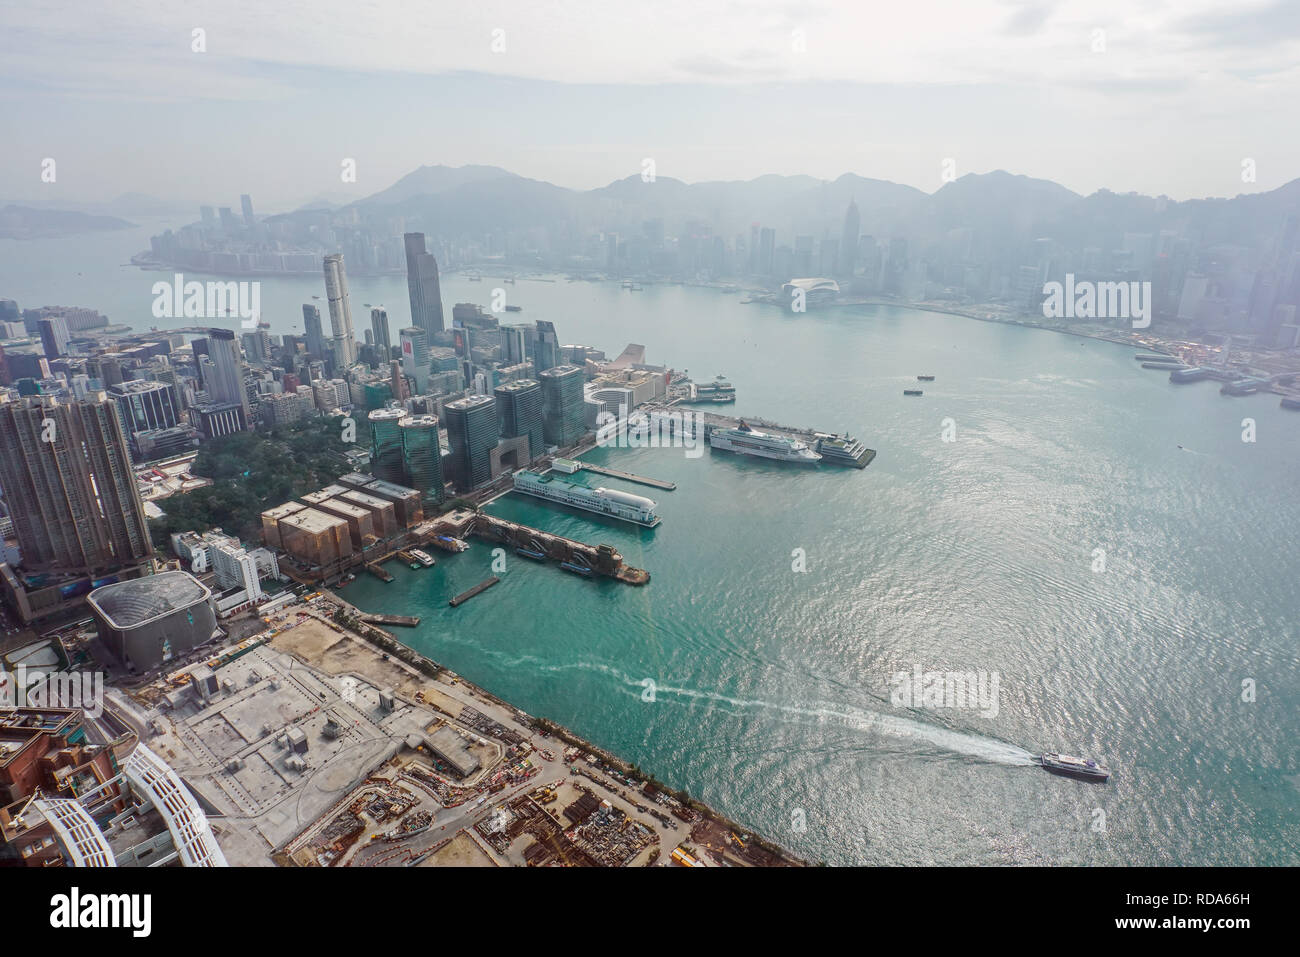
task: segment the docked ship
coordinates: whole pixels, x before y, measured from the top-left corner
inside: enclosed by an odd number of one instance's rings
[[[1169,382],[1180,384],[1189,383],[1203,380],[1211,377],[1212,370],[1200,367],[1172,369],[1169,378]]]
[[[429,544],[446,551],[453,552],[463,552],[469,549],[469,543],[461,539],[445,535],[437,535],[430,540]]]
[[[420,549],[410,549],[409,554],[421,565],[425,567],[431,567],[436,563],[432,556]]]
[[[714,428],[707,431],[707,443],[713,448],[781,461],[802,464],[815,464],[821,461],[822,456],[797,439],[758,431],[751,428],[742,420],[737,428]]]
[[[875,450],[866,448],[864,444],[848,435],[840,435],[817,433],[815,451],[822,456],[823,461],[827,464],[848,466],[858,468],[865,468],[875,456]]]
[[[693,385],[693,398],[697,401],[706,401],[718,403],[734,402],[736,398],[734,386],[730,382],[726,381],[724,376],[719,375],[710,383]]]
[[[1105,783],[1109,776],[1109,771],[1094,760],[1055,753],[1043,753],[1038,761],[1044,769],[1052,773]]]
[[[529,495],[647,527],[655,527],[661,522],[655,511],[657,503],[645,497],[617,490],[600,487],[595,488],[567,482],[551,474],[544,475],[524,470],[515,473],[513,481],[514,490]]]

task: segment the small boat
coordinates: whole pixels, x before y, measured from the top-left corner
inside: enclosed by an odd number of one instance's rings
[[[1109,777],[1109,771],[1094,760],[1055,753],[1042,753],[1039,762],[1044,769],[1055,774],[1104,783]]]
[[[907,389],[903,390],[903,396],[919,396],[923,395],[923,391],[916,389]]]

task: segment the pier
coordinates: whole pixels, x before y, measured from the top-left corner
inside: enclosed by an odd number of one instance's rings
[[[664,490],[676,490],[676,483],[638,475],[618,469],[594,465],[587,463],[581,463],[582,470],[613,477],[633,483],[644,485]]]
[[[625,565],[621,555],[613,546],[604,544],[594,546],[501,519],[487,514],[462,511],[449,513],[441,518],[439,530],[462,537],[474,536],[487,541],[539,555],[545,559],[589,569],[593,574],[634,585],[644,585],[651,579],[648,572]]]
[[[404,627],[415,627],[419,625],[421,619],[417,616],[394,615],[384,614],[360,614],[360,619],[370,624],[399,626]]]
[[[372,562],[365,565],[366,570],[376,577],[385,582],[390,582],[394,580],[394,576],[378,564]]]
[[[455,607],[472,598],[498,583],[500,580],[497,576],[492,576],[468,590],[456,596],[449,600],[449,606]]]
[[[829,442],[834,433],[822,432],[814,429],[782,425],[759,417],[744,416],[743,421],[751,427],[766,432],[800,440],[816,450],[819,439],[825,437]],[[743,418],[692,409],[686,414],[694,416],[695,421],[702,424],[706,433],[710,429],[729,429],[738,427]],[[876,457],[876,450],[864,448],[861,454],[854,457],[852,461],[824,460],[824,464],[832,467],[842,465],[863,469]],[[656,416],[668,416],[679,410],[669,408],[676,403],[671,401],[664,406],[651,407],[644,410],[649,414],[652,430],[656,424]],[[677,423],[671,419],[664,418],[667,425],[676,427]],[[696,439],[704,440],[704,435],[696,435]]]

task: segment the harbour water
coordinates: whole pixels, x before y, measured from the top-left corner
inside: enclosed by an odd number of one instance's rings
[[[587,460],[677,483],[676,491],[652,491],[663,525],[648,530],[510,494],[490,507],[493,513],[588,542],[609,542],[653,578],[645,588],[580,578],[508,553],[501,571],[485,543],[422,570],[391,562],[392,584],[361,575],[340,593],[362,608],[421,616],[420,626],[400,633],[415,648],[527,711],[554,719],[810,859],[839,864],[1300,864],[1300,588],[1300,484],[1300,420],[1270,396],[1221,397],[1215,382],[1176,387],[1116,345],[896,307],[792,314],[700,288],[567,282],[509,285],[513,321],[554,320],[562,341],[588,343],[615,355],[628,341],[646,344],[648,362],[667,363],[705,380],[723,372],[738,390],[729,413],[852,433],[880,453],[868,469],[799,468],[707,451],[697,458],[672,449],[596,449]],[[0,292],[25,306],[54,302],[99,307],[117,321],[147,328],[151,273],[120,273],[65,258],[54,268],[32,243],[0,245]],[[916,670],[996,673],[1000,691],[995,717],[970,708],[908,710],[891,704],[891,676]],[[323,283],[297,279],[263,283],[262,304],[274,333],[288,332]],[[357,330],[369,325],[362,302],[384,303],[396,329],[407,322],[405,281],[394,277],[350,281]],[[1029,761],[1045,749],[1099,758],[1113,773],[1104,787],[1046,775]],[[444,301],[488,300],[495,281],[446,278]],[[447,599],[495,573],[502,583],[455,610]],[[917,399],[900,394],[921,372],[937,376]],[[598,483],[644,495],[647,489],[601,475]],[[1241,441],[1246,417],[1254,419],[1256,442]],[[113,266],[144,245],[126,243]]]

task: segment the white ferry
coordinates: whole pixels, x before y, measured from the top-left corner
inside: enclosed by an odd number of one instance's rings
[[[767,433],[752,429],[742,420],[737,428],[725,429],[714,428],[708,432],[708,443],[713,448],[781,461],[802,464],[816,464],[822,459],[822,455],[814,451],[801,441],[789,437]]]
[[[431,567],[435,564],[435,560],[428,553],[418,549],[410,549],[409,553],[417,562],[425,567]]]
[[[648,527],[655,527],[661,522],[655,512],[656,504],[653,500],[634,494],[602,487],[593,488],[564,481],[553,475],[544,475],[524,470],[515,473],[513,483],[515,491]]]

